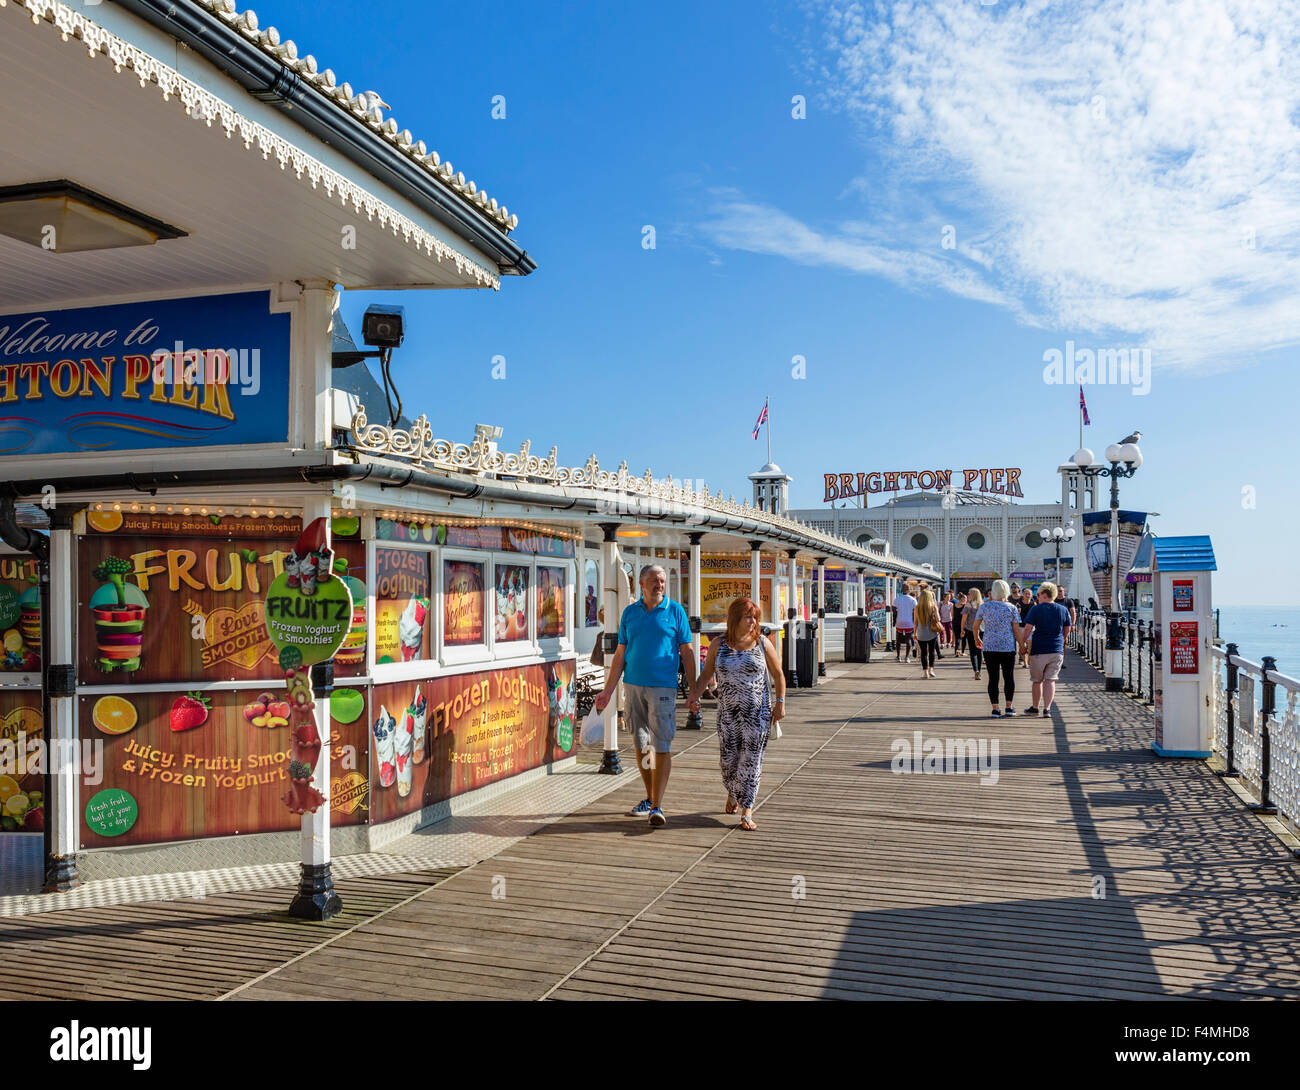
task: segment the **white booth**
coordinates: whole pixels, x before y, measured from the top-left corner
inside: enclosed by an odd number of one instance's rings
[[[1213,663],[1211,651],[1214,632],[1210,575],[1217,568],[1209,536],[1154,537],[1151,562],[1154,620],[1160,643],[1160,660],[1154,687],[1154,750],[1159,756],[1204,759],[1211,757]]]

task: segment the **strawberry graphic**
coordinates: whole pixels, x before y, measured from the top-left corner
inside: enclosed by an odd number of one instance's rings
[[[210,698],[197,691],[175,699],[170,712],[170,727],[173,732],[180,732],[190,730],[202,725],[207,721],[210,709]]]

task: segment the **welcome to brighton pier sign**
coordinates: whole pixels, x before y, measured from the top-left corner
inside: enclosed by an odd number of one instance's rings
[[[824,502],[864,495],[918,488],[922,490],[947,490],[953,488],[951,470],[926,470],[918,471],[824,474],[825,488]],[[1024,498],[1019,483],[1020,468],[962,469],[961,491],[975,491]],[[978,479],[978,490],[973,487]]]

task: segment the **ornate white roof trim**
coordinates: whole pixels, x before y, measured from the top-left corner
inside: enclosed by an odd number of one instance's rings
[[[196,0],[197,4],[294,72],[342,110],[362,120],[380,136],[419,163],[445,186],[508,233],[518,225],[518,218],[484,191],[420,141],[414,141],[409,130],[400,129],[394,117],[385,118],[381,95],[371,91],[355,93],[349,83],[339,83],[332,70],[320,68],[316,59],[310,54],[299,55],[297,43],[281,37],[274,25],[260,30],[256,13],[251,9],[239,12],[236,0]]]
[[[501,280],[494,270],[464,255],[364,189],[277,134],[239,113],[233,107],[144,51],[108,31],[59,0],[0,0],[0,9],[11,3],[30,12],[33,23],[47,22],[59,30],[64,41],[74,37],[85,43],[91,57],[101,53],[113,63],[115,72],[130,68],[144,88],[151,82],[157,85],[165,102],[177,95],[189,117],[204,121],[210,129],[216,121],[230,140],[238,135],[247,150],[259,150],[265,160],[274,156],[281,169],[291,168],[299,179],[306,177],[313,189],[322,188],[358,213],[379,224],[441,262],[453,261],[458,273],[471,275],[479,285],[499,289]]]
[[[611,511],[635,518],[645,500],[645,510],[659,513],[672,504],[768,523],[774,528],[803,535],[809,550],[825,549],[840,556],[855,556],[864,563],[879,566],[883,557],[848,540],[822,532],[808,522],[773,514],[736,499],[678,484],[670,477],[657,481],[648,468],[643,476],[631,475],[625,460],[615,471],[602,470],[594,453],[582,467],[559,467],[554,445],[545,458],[532,453],[530,440],[524,440],[516,453],[500,451],[492,435],[498,430],[488,425],[477,425],[473,441],[467,444],[436,438],[426,415],[420,415],[407,430],[368,422],[365,406],[359,404],[350,425],[353,450],[376,455],[398,457],[439,472],[508,479],[572,489],[583,489],[637,497],[632,503],[622,499],[611,501]],[[887,559],[887,565],[921,575],[924,569],[892,556]]]

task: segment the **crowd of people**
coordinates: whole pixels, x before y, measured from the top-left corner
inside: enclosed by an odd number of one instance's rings
[[[762,633],[760,607],[748,597],[735,598],[728,607],[726,631],[710,641],[706,658],[699,671],[686,610],[666,595],[667,576],[663,567],[651,564],[640,573],[641,597],[624,609],[619,621],[617,647],[606,671],[605,686],[594,702],[597,711],[603,711],[622,682],[625,712],[646,794],[629,812],[660,828],[668,822],[663,805],[671,768],[671,750],[676,731],[677,674],[680,662],[687,686],[686,709],[698,713],[704,693],[716,686],[719,761],[727,814],[739,814],[739,827],[749,832],[758,829],[753,815],[766,747],[785,714],[785,679],[774,644]],[[947,647],[955,656],[967,654],[977,682],[985,671],[992,717],[1015,716],[1016,668],[1029,669],[1032,702],[1019,714],[1034,716],[1051,714],[1067,640],[1079,608],[1048,581],[1036,589],[993,581],[986,601],[978,587],[937,597],[929,585],[906,584],[893,602],[897,662],[919,657],[923,678],[936,679],[935,664]]]
[[[1030,672],[1031,702],[1022,714],[1034,716],[1050,714],[1071,628],[1077,623],[1079,604],[1061,594],[1054,582],[1041,583],[1036,590],[1000,579],[993,581],[986,601],[979,587],[970,587],[968,591],[944,592],[939,602],[928,585],[906,584],[891,607],[894,616],[896,661],[903,662],[919,656],[923,678],[935,678],[934,663],[946,647],[956,656],[967,654],[977,682],[986,672],[992,717],[1015,716],[1015,669],[1026,668]]]

